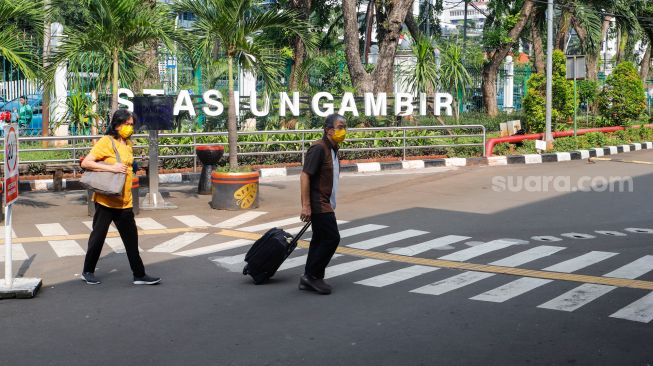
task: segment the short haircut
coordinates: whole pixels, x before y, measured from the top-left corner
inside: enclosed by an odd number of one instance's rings
[[[20,98],[21,99],[27,100],[27,97],[25,95],[21,95]]]
[[[327,116],[324,123],[324,129],[333,128],[335,128],[335,124],[340,121],[344,123],[346,123],[346,121],[345,117],[339,114],[332,114],[328,116]]]

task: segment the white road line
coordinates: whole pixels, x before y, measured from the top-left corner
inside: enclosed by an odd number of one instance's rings
[[[440,295],[449,292],[490,277],[494,276],[496,274],[490,273],[468,271],[422,287],[409,291],[411,292],[432,295]]]
[[[28,259],[27,253],[26,252],[22,244],[12,244],[11,248],[12,250],[12,262],[15,261],[23,261]],[[5,260],[5,245],[3,244],[1,245],[0,246],[0,262],[4,262]]]
[[[500,260],[495,261],[489,264],[500,266],[516,267],[529,262],[551,255],[564,249],[566,249],[565,247],[551,246],[544,246],[544,245],[529,249],[525,251],[518,253]]]
[[[515,242],[509,240],[499,239],[461,250],[438,258],[438,259],[457,261],[465,261],[470,259],[476,257],[486,254],[490,252],[502,249],[509,247],[515,244]]]
[[[288,259],[279,267],[278,271],[281,271],[290,269],[303,266],[306,263],[307,255],[303,255],[301,256],[293,257]],[[337,258],[343,256],[340,254],[334,254],[332,258]]]
[[[241,264],[245,264],[244,260],[245,260],[246,253],[242,253],[237,255],[225,257],[215,258],[210,261],[212,261],[218,263],[230,265]]]
[[[533,278],[528,278],[521,278],[504,285],[470,298],[470,299],[475,300],[492,302],[501,303],[539,287],[548,283],[552,282],[552,280]]]
[[[604,275],[606,277],[612,277],[621,278],[634,279],[643,275],[653,270],[653,255],[647,255],[636,260],[619,268]]]
[[[385,225],[367,224],[359,226],[355,227],[346,229],[340,231],[340,237],[343,238],[352,236],[365,233],[382,229],[389,227]]]
[[[48,242],[57,255],[59,257],[80,256],[84,256],[86,253],[82,247],[74,240],[60,240],[56,241],[48,241]]]
[[[106,237],[105,242],[114,252],[118,254],[125,253],[126,251],[124,247],[124,245],[121,238],[117,237],[112,237],[114,238],[107,238]],[[143,252],[143,249],[139,247],[139,252]]]
[[[172,216],[176,219],[186,225],[190,227],[197,228],[214,226],[200,218],[194,215],[184,215],[182,216]]]
[[[250,226],[237,229],[240,231],[255,232],[264,230],[268,230],[275,227],[281,228],[285,226],[292,225],[302,222],[301,221],[298,214],[297,216],[281,220],[274,221],[257,225]]]
[[[47,224],[36,224],[37,229],[40,231],[42,236],[50,236],[69,235],[67,231],[65,230],[61,224],[57,223],[49,223]]]
[[[359,249],[363,249],[367,250],[402,240],[426,234],[429,233],[425,231],[409,229],[395,233],[390,234],[370,239],[360,242],[348,245],[346,246],[353,248]]]
[[[546,242],[554,242],[561,241],[563,240],[554,236],[534,236],[530,238],[533,239],[531,240]]]
[[[619,236],[621,237],[626,236],[628,235],[617,231],[606,231],[598,230],[594,232],[602,235],[613,236]]]
[[[261,216],[267,214],[267,212],[257,211],[249,211],[238,215],[234,217],[221,222],[215,225],[215,227],[229,229],[240,226]]]
[[[438,270],[439,268],[435,267],[416,265],[406,267],[395,271],[384,274],[356,282],[356,284],[375,287],[382,287],[390,285],[416,277],[428,273]]]
[[[595,284],[583,284],[547,302],[537,306],[539,308],[571,312],[585,305],[615,289],[617,287]]]
[[[251,245],[255,242],[251,240],[239,239],[234,240],[223,243],[207,246],[174,253],[176,255],[188,257],[191,257],[208,254],[245,246]]]
[[[645,323],[649,323],[653,318],[653,291],[645,296],[623,308],[612,314],[610,317],[617,318],[634,321]]]
[[[591,239],[595,238],[595,236],[587,234],[581,233],[564,233],[559,235],[561,236],[573,239]]]
[[[388,262],[387,261],[374,259],[360,259],[362,260],[357,260],[332,266],[326,268],[325,278],[332,278],[366,268]]]
[[[420,254],[429,250],[435,249],[441,247],[447,246],[461,241],[471,239],[471,237],[454,235],[449,235],[441,237],[421,243],[393,250],[389,253],[394,254],[408,256],[412,256]]]
[[[601,261],[605,260],[618,254],[618,253],[607,252],[597,251],[593,251],[582,255],[557,264],[545,268],[542,270],[549,271],[568,273],[573,272],[586,267],[597,263]]]
[[[145,217],[143,218],[135,218],[136,224],[140,229],[145,230],[151,230],[166,229],[166,227],[157,222],[153,219],[151,218]]]
[[[0,238],[4,240],[5,234],[5,228],[7,228],[3,225],[1,226],[0,227]],[[17,237],[15,232],[12,228],[12,237],[15,238]]]
[[[186,232],[156,246],[149,250],[150,252],[171,253],[181,249],[208,235],[208,233]]]
[[[92,221],[84,221],[83,223],[91,232],[92,230]],[[112,223],[111,222],[108,232],[117,232],[117,230],[114,224]]]

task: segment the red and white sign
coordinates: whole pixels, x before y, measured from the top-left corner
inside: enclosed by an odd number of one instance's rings
[[[18,153],[18,130],[17,125],[12,124],[4,126],[4,144],[5,148],[4,155],[4,181],[5,203],[8,206],[12,204],[18,197],[18,179],[19,175],[18,168],[18,162],[19,158]]]

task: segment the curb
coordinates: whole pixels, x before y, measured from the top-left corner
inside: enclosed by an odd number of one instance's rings
[[[498,166],[520,164],[538,164],[571,161],[641,150],[653,150],[653,142],[643,142],[630,144],[564,152],[486,157],[458,158],[450,158],[385,162],[372,162],[349,164],[340,166],[340,172],[363,173],[373,173],[391,170],[420,169],[435,167]],[[159,184],[195,183],[199,182],[200,173],[171,173],[169,174],[159,174]],[[259,169],[261,178],[293,176],[298,175],[303,171],[301,167],[265,168]],[[19,190],[24,192],[31,191],[48,191],[53,190],[53,179],[25,181],[19,181]],[[63,179],[63,190],[83,190],[78,179]],[[147,176],[139,176],[140,186],[147,186]]]

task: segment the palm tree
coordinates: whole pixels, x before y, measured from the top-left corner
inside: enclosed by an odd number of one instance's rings
[[[190,31],[194,48],[199,58],[218,58],[221,53],[226,57],[228,68],[228,106],[229,162],[231,169],[237,169],[237,126],[234,93],[234,67],[238,65],[243,69],[253,72],[262,77],[268,90],[274,90],[280,87],[279,79],[283,70],[283,64],[276,54],[269,32],[285,32],[301,38],[308,49],[312,48],[313,41],[309,31],[309,25],[295,11],[281,10],[261,10],[257,3],[250,0],[180,0],[173,7],[178,12],[186,12],[194,14],[196,19]]]
[[[25,42],[25,32],[23,27],[29,26],[39,34],[43,26],[43,19],[42,15],[43,3],[39,0],[12,0],[10,1],[0,1],[0,56],[6,59],[9,63],[14,65],[29,79],[35,79],[38,72],[39,66],[38,58],[28,47],[28,42]]]
[[[416,63],[412,73],[408,80],[409,88],[415,93],[421,92],[432,93],[436,88],[438,81],[438,73],[435,55],[435,48],[432,43],[431,39],[424,37],[419,37],[412,46],[413,53],[416,58]]]
[[[97,66],[99,85],[111,85],[111,112],[118,109],[117,95],[120,81],[127,82],[134,79],[134,70],[140,66],[136,61],[137,49],[152,40],[160,40],[170,49],[174,48],[172,40],[175,34],[174,21],[166,6],[159,4],[152,6],[140,0],[81,0],[80,5],[88,8],[89,16],[84,25],[77,28],[68,29],[60,47],[54,52],[49,63],[50,67],[46,71],[46,83],[53,78],[57,66],[63,63],[68,63],[69,69],[81,71],[85,65],[92,64]],[[57,0],[52,4],[57,7]]]
[[[457,121],[459,118],[459,112],[462,101],[470,84],[472,83],[472,79],[465,66],[462,61],[463,57],[463,52],[460,46],[455,43],[450,43],[441,48],[441,64],[439,70],[439,84],[442,89],[449,91],[454,98],[454,115]]]

